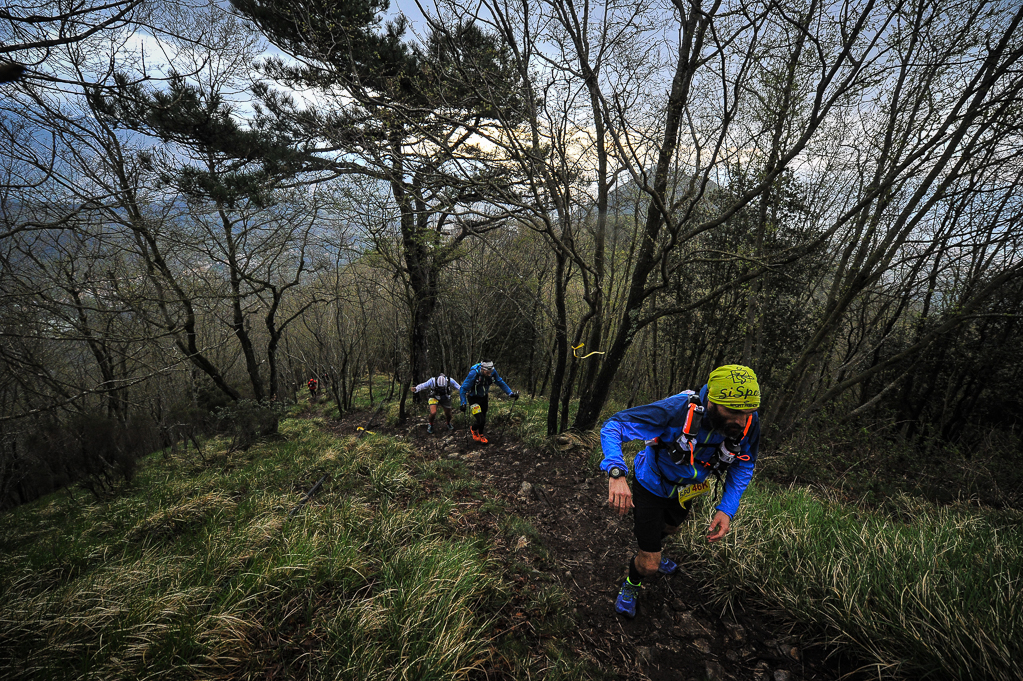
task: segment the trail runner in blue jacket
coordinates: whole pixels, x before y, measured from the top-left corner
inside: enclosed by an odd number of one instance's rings
[[[742,496],[751,479],[759,448],[760,426],[757,411],[760,405],[760,390],[754,370],[742,365],[724,365],[711,372],[708,382],[699,392],[686,391],[650,404],[623,410],[610,417],[601,428],[601,443],[604,456],[599,468],[609,475],[609,506],[621,516],[632,507],[638,551],[630,562],[629,575],[623,584],[616,602],[616,611],[628,617],[635,617],[638,593],[643,580],[658,574],[673,574],[678,566],[674,561],[661,555],[663,539],[676,532],[687,517],[695,498],[710,491],[714,477],[724,476],[724,490],[708,529],[707,541],[716,542],[726,535]],[[627,480],[629,471],[622,453],[622,444],[633,440],[645,440],[648,446],[633,459],[635,483],[630,490]]]
[[[486,425],[486,416],[489,406],[489,386],[495,383],[512,399],[518,399],[519,394],[511,389],[499,375],[492,361],[483,361],[472,366],[460,387],[460,397],[461,403],[460,410],[464,412],[468,406],[474,417],[474,426],[470,426],[470,432],[474,440],[486,445],[488,441],[483,433]]]

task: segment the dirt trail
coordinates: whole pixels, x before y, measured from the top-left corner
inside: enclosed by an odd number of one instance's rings
[[[462,418],[456,417],[456,431],[447,431],[439,414],[437,433],[427,434],[425,416],[416,416],[404,427],[396,429],[373,424],[373,431],[409,438],[426,460],[458,459],[466,465],[485,490],[483,501],[468,492],[457,500],[465,514],[489,499],[502,499],[510,512],[529,521],[537,530],[550,560],[540,565],[498,530],[496,520],[489,518],[498,539],[500,557],[508,563],[530,563],[535,571],[521,572],[516,588],[524,605],[551,574],[574,599],[573,647],[581,657],[597,661],[622,679],[660,681],[701,681],[705,679],[736,679],[756,681],[836,680],[846,671],[834,657],[825,661],[821,649],[804,649],[799,640],[763,614],[747,611],[728,618],[693,597],[700,592],[696,581],[682,571],[669,577],[658,577],[645,583],[635,620],[627,620],[614,612],[614,601],[634,548],[630,515],[621,518],[607,510],[607,477],[586,465],[587,453],[578,450],[556,455],[536,453],[508,435],[500,425],[488,429],[489,444],[481,445],[468,437]],[[534,637],[537,651],[542,648],[543,633],[530,626],[528,613],[511,613],[501,627]],[[369,414],[354,414],[333,425],[339,433],[351,434],[369,419]],[[496,667],[483,678],[502,679],[509,677]]]

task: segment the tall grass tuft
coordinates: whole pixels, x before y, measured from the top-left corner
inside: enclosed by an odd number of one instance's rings
[[[487,648],[483,625],[473,614],[495,586],[479,556],[472,549],[427,539],[402,547],[381,563],[376,588],[367,591],[365,598],[350,601],[336,611],[324,610],[323,628],[326,645],[321,650],[320,666],[343,672],[343,678],[390,679],[463,679],[487,658]]]
[[[918,679],[1023,679],[1023,516],[1017,513],[994,513],[963,506],[939,507],[908,497],[893,499],[883,509],[871,511],[833,502],[800,488],[772,492],[754,483],[747,492],[732,532],[720,547],[707,545],[703,537],[705,523],[694,523],[680,539],[695,559],[693,569],[703,567],[723,600],[748,599],[782,610],[831,642],[850,645],[872,666],[889,676]]]
[[[485,544],[455,536],[448,523],[450,503],[422,498],[407,444],[378,436],[336,439],[307,421],[285,419],[272,442],[264,440],[243,451],[224,438],[207,442],[205,462],[173,454],[146,459],[130,490],[108,503],[94,503],[80,494],[57,495],[0,515],[0,665],[5,679],[146,678],[239,678],[277,676],[284,678],[460,679],[482,666],[491,653],[485,605],[501,594],[500,573],[487,563]],[[292,514],[300,499],[325,472],[329,478],[315,498]]]

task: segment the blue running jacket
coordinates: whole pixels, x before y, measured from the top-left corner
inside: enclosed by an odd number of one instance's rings
[[[726,436],[711,429],[709,413],[704,415],[695,450],[695,465],[690,465],[687,460],[679,464],[674,463],[667,451],[656,452],[649,442],[657,438],[666,443],[676,441],[682,434],[690,397],[694,391],[685,391],[676,395],[648,404],[620,411],[608,419],[601,428],[600,435],[604,457],[599,468],[606,472],[615,465],[627,470],[621,447],[626,442],[639,439],[648,441],[648,446],[634,458],[635,478],[650,492],[666,498],[677,497],[678,488],[694,482],[702,482],[709,476],[709,468],[699,463],[713,460],[716,449]],[[732,518],[738,510],[740,499],[751,480],[758,451],[760,433],[759,416],[755,411],[745,436],[740,443],[740,455],[748,455],[748,460],[737,459],[729,466],[720,503],[715,508]],[[708,386],[704,385],[699,394],[702,404],[708,409]]]
[[[466,404],[468,397],[482,397],[488,395],[490,385],[496,383],[508,396],[513,392],[503,379],[499,375],[496,366],[489,377],[483,373],[479,362],[471,367],[468,374],[460,386],[459,392],[461,402]]]

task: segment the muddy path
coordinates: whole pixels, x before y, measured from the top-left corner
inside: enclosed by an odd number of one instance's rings
[[[607,476],[587,465],[587,452],[579,449],[553,454],[531,451],[499,425],[488,428],[488,445],[478,443],[469,438],[464,418],[456,413],[455,431],[448,431],[440,414],[435,434],[428,434],[425,414],[415,414],[404,427],[392,428],[373,422],[370,430],[410,440],[424,461],[445,459],[462,461],[479,485],[476,491],[454,492],[461,519],[497,537],[497,555],[515,575],[516,598],[523,609],[512,608],[499,623],[500,629],[530,641],[539,654],[546,634],[531,622],[528,595],[555,582],[571,595],[573,619],[569,637],[574,651],[622,679],[660,681],[701,681],[705,679],[739,679],[755,681],[836,680],[853,670],[852,665],[816,646],[805,646],[789,627],[762,612],[723,613],[700,600],[700,583],[682,570],[669,577],[659,576],[645,583],[634,621],[614,612],[614,601],[635,548],[630,514],[621,519],[607,508]],[[508,536],[497,515],[480,509],[488,500],[503,502],[507,512],[527,520],[536,530],[544,551],[524,551],[531,538]],[[347,436],[371,422],[371,413],[351,414],[330,428]],[[509,679],[508,672],[495,665],[480,678]]]

